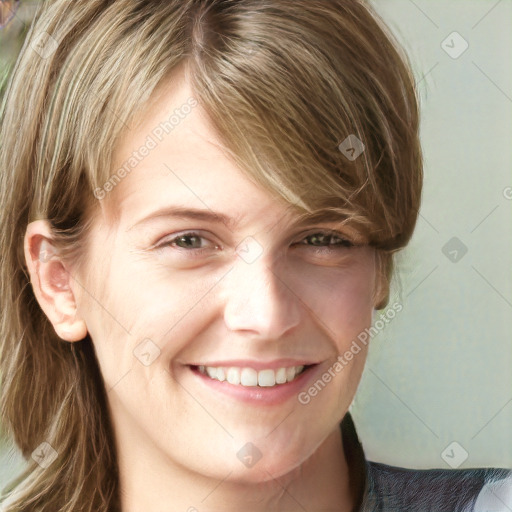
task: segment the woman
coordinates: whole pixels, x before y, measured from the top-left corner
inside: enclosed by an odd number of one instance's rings
[[[496,469],[414,471],[366,461],[348,410],[356,391],[366,359],[367,344],[360,343],[350,359],[342,358],[370,325],[373,311],[388,306],[393,254],[409,243],[420,205],[422,173],[414,83],[406,61],[381,22],[365,4],[349,0],[187,0],[183,1],[103,0],[51,0],[38,13],[7,91],[2,113],[1,180],[2,305],[1,360],[1,416],[30,465],[5,493],[4,511],[185,511],[470,510],[490,492],[510,483],[510,471]]]

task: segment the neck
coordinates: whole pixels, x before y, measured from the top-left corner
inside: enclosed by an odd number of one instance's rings
[[[212,479],[172,464],[154,449],[141,444],[130,443],[128,439],[118,439],[119,443],[125,450],[119,453],[122,512],[132,512],[165,510],[171,512],[235,511],[244,510],[248,512],[302,512],[306,510],[352,512],[356,499],[349,485],[349,470],[343,450],[340,430],[338,428],[328,436],[311,457],[285,475],[274,478],[266,471],[259,483],[238,482],[230,480],[228,470],[224,479]]]

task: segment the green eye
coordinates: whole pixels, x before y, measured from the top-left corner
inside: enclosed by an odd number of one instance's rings
[[[353,243],[346,239],[341,236],[341,233],[333,232],[319,232],[307,236],[298,244],[303,245],[310,245],[314,247],[323,247],[340,248],[353,247]],[[308,244],[304,242],[309,240],[312,244]]]
[[[178,235],[173,238],[166,241],[159,245],[158,248],[173,247],[184,250],[196,251],[196,252],[208,249],[208,244],[212,244],[216,248],[217,246],[204,237],[199,234],[195,232],[186,232]],[[206,241],[208,243],[202,243]]]
[[[179,247],[186,249],[199,249],[201,244],[202,237],[200,237],[194,234],[187,234],[185,235],[181,235],[172,240],[171,242]],[[193,242],[197,242],[196,244]],[[191,245],[195,245],[194,247]],[[189,242],[192,241],[192,243]]]

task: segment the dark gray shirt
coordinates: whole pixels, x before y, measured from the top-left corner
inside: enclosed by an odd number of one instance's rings
[[[340,425],[344,450],[350,470],[350,485],[357,490],[358,500],[354,512],[512,512],[512,469],[490,468],[450,469],[406,469],[366,460],[362,446],[358,438],[351,415],[348,411]]]

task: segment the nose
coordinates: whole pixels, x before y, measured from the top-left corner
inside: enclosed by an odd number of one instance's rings
[[[229,330],[249,332],[256,337],[275,340],[280,338],[299,324],[301,311],[301,303],[299,298],[285,278],[282,271],[262,257],[251,263],[247,263],[238,257],[234,268],[227,277],[223,287],[225,296],[224,321]]]

